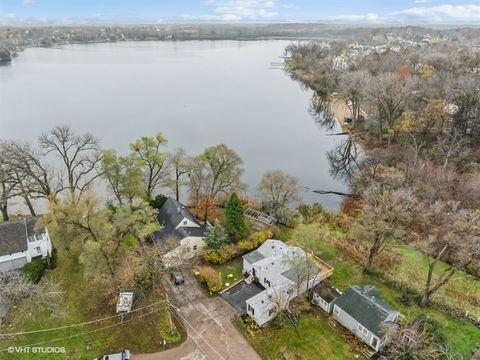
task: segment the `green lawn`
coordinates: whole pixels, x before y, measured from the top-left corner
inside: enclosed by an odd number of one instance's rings
[[[329,321],[327,314],[319,310],[312,314],[302,314],[299,321],[298,334],[293,326],[289,325],[278,327],[270,325],[260,332],[253,335],[248,335],[245,326],[241,320],[236,320],[235,324],[244,334],[250,343],[264,360],[295,359],[309,360],[326,359],[338,360],[351,359],[355,359],[355,355],[358,351],[354,345],[345,338],[345,335],[333,327]]]
[[[463,310],[467,310],[480,316],[480,279],[463,272],[458,272],[449,283],[436,294],[433,298],[441,301],[454,307],[459,304]],[[398,274],[402,274],[407,278],[403,281],[407,281],[420,290],[425,281],[425,277],[428,270],[428,261],[426,256],[411,247],[404,245],[398,245],[394,250],[401,255],[401,261],[395,268],[391,270],[392,275],[399,276]],[[440,261],[436,267],[434,274],[440,274],[448,265]]]
[[[350,359],[359,353],[355,345],[356,341],[350,336],[345,337],[345,333],[333,328],[328,321],[328,315],[318,310],[315,316],[307,314],[302,314],[298,335],[293,327],[288,325],[281,328],[269,325],[263,330],[253,335],[247,333],[241,322],[237,321],[237,326],[244,331],[248,340],[264,359],[317,359],[321,358],[330,359]],[[360,265],[353,261],[342,256],[336,248],[326,240],[318,240],[312,250],[321,258],[334,264],[335,268],[333,275],[330,280],[333,285],[342,291],[353,284],[371,284],[376,285],[388,302],[402,313],[407,319],[411,319],[421,314],[426,314],[440,324],[441,330],[452,348],[466,359],[471,359],[473,349],[480,347],[480,330],[470,323],[448,315],[432,307],[420,308],[412,301],[407,304],[401,302],[402,292],[387,285],[377,276],[364,274]],[[426,269],[426,258],[414,249],[404,246],[395,249],[401,254],[400,268],[394,271],[412,271],[422,274]],[[470,289],[478,285],[478,279],[460,274],[461,278],[456,282]],[[288,241],[295,237],[294,230],[282,226],[277,237],[284,241]],[[347,236],[340,230],[335,230],[330,233],[339,236]],[[300,241],[297,236],[296,242]]]
[[[31,334],[4,340],[0,342],[0,349],[4,349],[10,346],[21,346],[35,344],[39,346],[64,347],[66,352],[62,354],[35,354],[35,359],[92,359],[102,354],[122,350],[126,348],[134,352],[152,352],[161,350],[160,341],[167,339],[167,347],[171,347],[181,341],[183,331],[177,323],[177,333],[170,334],[170,321],[167,310],[163,303],[127,316],[121,324],[117,318],[103,321],[93,324],[41,333]],[[88,290],[90,285],[83,275],[82,268],[78,261],[78,252],[73,248],[67,251],[59,247],[57,268],[48,272],[43,276],[54,278],[61,282],[65,295],[59,307],[65,312],[64,317],[57,317],[40,309],[32,313],[25,312],[24,306],[20,305],[10,311],[0,331],[4,333],[9,333],[57,327],[67,325],[80,323],[113,315],[115,311],[114,305],[105,309],[96,307],[95,297]],[[138,308],[161,300],[160,288],[155,296],[151,295],[150,299],[140,299],[135,303],[134,308]],[[0,351],[0,358],[17,359],[31,359],[33,354],[10,354]]]
[[[216,271],[221,275],[224,289],[231,285],[242,279],[243,279],[243,266],[242,257],[240,256],[226,263],[221,265],[217,265],[213,266]]]

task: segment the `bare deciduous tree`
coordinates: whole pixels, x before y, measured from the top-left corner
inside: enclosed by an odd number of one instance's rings
[[[298,184],[298,180],[294,177],[286,174],[279,170],[272,171],[269,171],[264,174],[259,185],[258,185],[257,190],[263,205],[268,212],[282,221],[286,220],[289,208],[291,204],[299,199],[299,195],[300,189]]]
[[[350,109],[351,111],[353,123],[352,122],[353,128],[357,126],[361,111],[361,107],[366,98],[366,89],[369,88],[371,80],[371,75],[366,71],[360,70],[356,71],[346,72],[341,75],[339,87],[341,95]]]
[[[352,228],[352,236],[357,239],[368,244],[368,256],[363,270],[369,273],[372,269],[374,260],[393,242],[401,239],[405,233],[405,223],[409,202],[409,193],[401,191],[393,191],[374,184],[365,192],[364,199],[365,204],[361,214],[357,219]]]
[[[71,195],[75,195],[78,191],[80,196],[100,175],[98,169],[101,159],[101,153],[98,140],[92,135],[88,133],[82,135],[78,135],[68,126],[57,126],[47,133],[42,134],[39,138],[40,145],[46,154],[52,153],[62,162],[66,183],[61,187],[69,190]]]

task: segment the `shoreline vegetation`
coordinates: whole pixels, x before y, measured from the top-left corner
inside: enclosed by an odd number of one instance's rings
[[[466,184],[480,182],[479,122],[477,117],[480,101],[477,65],[480,55],[464,43],[446,40],[427,47],[406,45],[403,50],[392,50],[367,43],[322,44],[315,42],[292,45],[287,48],[285,64],[293,79],[314,92],[311,108],[317,114],[319,126],[329,126],[334,117],[348,136],[329,158],[333,170],[348,181],[351,190],[360,197],[342,204],[341,222],[332,229],[343,233],[324,237],[335,246],[344,263],[349,256],[356,264],[357,274],[352,274],[353,266],[345,279],[339,279],[346,271],[343,263],[337,264],[332,281],[343,289],[354,281],[377,283],[404,315],[412,317],[424,314],[439,322],[445,341],[458,354],[448,358],[469,359],[478,348],[478,323],[473,325],[480,314],[479,303],[480,251],[478,233],[480,226],[480,196]],[[343,118],[351,114],[352,124],[344,124]],[[361,158],[353,143],[363,150]],[[415,353],[423,350],[419,347],[411,350]],[[439,355],[434,359],[446,359]]]

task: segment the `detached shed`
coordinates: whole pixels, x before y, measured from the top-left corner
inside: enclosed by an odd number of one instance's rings
[[[322,282],[316,286],[312,290],[312,303],[320,307],[325,311],[330,314],[332,313],[334,300],[339,297],[341,293],[327,283],[326,282]]]
[[[134,296],[133,292],[120,292],[119,295],[117,304],[116,309],[116,313],[118,314],[123,313],[127,313],[131,311],[133,304],[133,300]]]

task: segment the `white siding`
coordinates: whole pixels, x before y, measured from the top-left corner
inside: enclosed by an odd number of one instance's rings
[[[361,324],[342,309],[335,304],[333,307],[333,317],[340,323],[358,337],[364,342],[371,347],[378,351],[382,344],[382,339],[380,339],[375,335],[367,328],[368,333],[366,334],[363,333],[358,329],[360,324],[363,328],[363,325]],[[377,346],[375,347],[372,346],[372,339],[375,338],[378,340]],[[340,314],[335,314],[337,310]]]
[[[197,228],[201,226],[192,221],[186,218],[185,218],[177,225],[176,229],[180,228],[181,227],[195,227]]]
[[[313,293],[312,299],[312,303],[319,306],[320,307],[325,311],[330,314],[332,310],[332,304],[327,302],[327,301],[317,294],[315,293]]]
[[[243,259],[243,273],[247,273],[252,274],[252,265],[245,259]]]
[[[43,235],[40,240],[30,241],[27,242],[28,246],[29,258],[30,262],[32,257],[33,258],[40,256],[46,257],[46,256],[50,255],[52,250],[52,246],[48,231],[49,230],[45,228],[46,233],[41,235]]]
[[[19,252],[7,255],[0,256],[0,271],[7,271],[17,269],[23,267],[24,264],[31,261],[30,255],[28,251],[23,251],[25,252]]]
[[[180,241],[180,245],[165,255],[164,256],[164,260],[167,266],[172,267],[182,264],[186,259],[190,259],[200,254],[205,245],[205,243],[202,237],[187,237]]]

